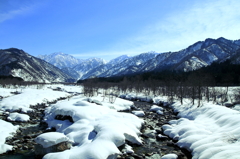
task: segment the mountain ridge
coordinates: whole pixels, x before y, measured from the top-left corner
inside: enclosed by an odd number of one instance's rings
[[[48,60],[47,64],[41,62],[45,66],[47,66],[51,70],[58,72],[60,71],[59,76],[61,73],[61,80],[66,79],[64,78],[85,79],[99,77],[107,77],[118,76],[155,71],[169,70],[184,71],[186,72],[196,70],[200,68],[208,66],[214,62],[221,62],[225,61],[229,59],[236,64],[240,64],[240,40],[229,40],[222,37],[216,39],[208,38],[203,41],[198,41],[191,45],[186,48],[179,51],[171,52],[160,53],[152,52],[142,53],[134,56],[122,55],[118,57],[107,62],[103,59],[99,58],[78,59],[70,55],[58,52],[47,55],[43,55],[38,57]],[[23,68],[23,64],[16,64],[19,60],[21,56],[31,61],[30,63],[40,63],[35,59],[39,59],[27,54],[23,54],[24,51],[20,50],[18,58],[12,56],[11,58],[7,59],[7,56],[1,55],[0,64],[1,68],[2,68],[10,63],[16,67]],[[15,67],[12,71],[10,66],[8,72],[13,72],[11,73],[17,77],[19,73]],[[29,79],[31,75],[31,69],[36,73],[36,71],[32,68],[28,68]],[[43,69],[36,65],[38,69],[44,72]],[[7,72],[6,68],[1,71],[2,73]],[[53,78],[50,78],[49,81],[57,81]],[[50,63],[55,66],[48,65]],[[45,81],[42,78],[41,81]],[[58,69],[55,68],[56,65]]]
[[[1,49],[0,52],[0,75],[8,76],[11,75],[15,77],[19,77],[23,79],[25,81],[30,81],[47,83],[52,82],[72,82],[75,80],[68,76],[64,73],[58,68],[50,64],[45,61],[35,57],[28,54],[22,50],[14,48],[10,48],[8,49]]]

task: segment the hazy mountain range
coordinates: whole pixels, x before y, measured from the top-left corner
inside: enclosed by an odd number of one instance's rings
[[[41,55],[36,58],[28,54],[21,50],[15,49],[0,50],[0,75],[11,75],[21,77],[25,80],[29,80],[31,81],[36,80],[41,82],[44,81],[52,82],[61,81],[71,81],[71,79],[85,79],[95,77],[106,77],[124,75],[136,73],[141,73],[149,71],[174,70],[190,71],[198,69],[202,67],[210,65],[213,62],[221,62],[229,59],[234,63],[240,63],[240,40],[229,40],[221,37],[217,39],[211,39],[209,38],[204,41],[200,41],[182,50],[175,52],[157,53],[153,52],[143,53],[132,57],[125,55],[123,55],[108,62],[100,58],[78,59],[70,55],[62,53],[54,53],[47,55]]]

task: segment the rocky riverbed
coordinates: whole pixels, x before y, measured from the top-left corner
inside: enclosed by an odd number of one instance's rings
[[[167,107],[162,107],[165,109],[163,110],[164,114],[162,115],[158,114],[149,110],[153,104],[144,102],[134,101],[135,109],[144,111],[145,115],[143,118],[145,122],[141,130],[142,134],[141,137],[143,141],[143,145],[139,146],[127,142],[125,145],[118,148],[124,153],[118,156],[119,159],[123,159],[127,158],[132,159],[137,158],[142,159],[146,158],[153,159],[157,159],[166,154],[176,154],[179,159],[190,159],[192,154],[183,149],[181,149],[175,144],[176,142],[171,139],[163,134],[161,127],[165,124],[172,120],[178,118],[171,108]],[[22,159],[27,158],[32,159],[36,158],[34,151],[35,142],[34,139],[40,134],[55,130],[47,130],[47,124],[42,121],[44,115],[44,111],[48,104],[53,104],[49,103],[47,104],[41,104],[30,107],[35,111],[32,113],[28,114],[30,117],[30,121],[25,123],[21,122],[10,122],[15,125],[19,125],[20,127],[16,134],[11,138],[7,139],[6,143],[13,146],[13,151],[8,152],[5,154],[0,155],[0,159],[8,159],[12,158],[16,159]],[[126,145],[128,145],[132,147],[133,153],[126,151]],[[7,113],[0,115],[0,119],[7,120]],[[127,111],[130,113],[132,111]]]
[[[27,122],[8,121],[15,125],[19,125],[19,128],[14,136],[6,140],[6,144],[12,145],[13,146],[13,150],[8,152],[4,154],[0,154],[0,159],[27,159],[25,158],[32,159],[36,159],[37,157],[35,156],[34,149],[36,143],[35,143],[34,139],[39,135],[46,132],[55,131],[54,129],[48,129],[47,130],[48,126],[43,120],[45,108],[50,104],[56,103],[57,101],[58,100],[52,102],[48,102],[47,104],[39,104],[34,106],[30,106],[34,111],[26,114],[30,116],[30,120]],[[0,116],[0,119],[7,121],[8,113],[7,111]],[[66,99],[67,98],[59,98],[58,101]]]
[[[176,144],[176,141],[175,141],[163,134],[162,128],[161,130],[162,125],[167,124],[170,120],[177,119],[178,119],[176,115],[171,108],[165,106],[163,111],[163,115],[158,114],[155,112],[150,111],[150,109],[153,104],[148,103],[144,102],[134,101],[134,105],[136,106],[136,109],[144,111],[145,115],[143,118],[145,122],[141,130],[142,134],[141,136],[144,142],[145,143],[141,146],[133,145],[129,143],[128,143],[132,148],[134,152],[135,153],[126,153],[122,155],[119,155],[118,159],[125,158],[131,159],[135,158],[142,159],[146,158],[153,159],[160,159],[162,155],[171,154],[176,154],[178,157],[178,159],[190,159],[192,158],[191,153],[184,149],[179,148]],[[122,148],[124,152],[124,147],[122,147]],[[131,112],[130,110],[129,113]]]

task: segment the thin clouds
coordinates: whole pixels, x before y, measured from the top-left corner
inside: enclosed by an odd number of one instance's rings
[[[155,24],[150,24],[139,34],[132,37],[121,43],[117,44],[117,47],[121,49],[125,49],[129,52],[136,50],[143,52],[154,50],[158,52],[173,51],[177,51],[186,47],[200,40],[203,40],[207,38],[214,38],[223,37],[231,39],[239,39],[240,32],[239,27],[240,29],[240,13],[239,11],[240,1],[236,0],[225,0],[217,1],[199,1],[192,6],[187,10],[178,11],[173,14],[169,15],[160,21]],[[132,46],[130,49],[123,46]]]
[[[8,27],[14,25],[24,28],[15,31],[13,36],[20,37],[23,35],[27,35],[32,38],[26,38],[22,40],[21,46],[18,39],[6,38],[5,42],[1,46],[15,45],[20,46],[24,49],[31,48],[34,54],[38,54],[42,52],[46,53],[50,50],[65,50],[65,53],[71,54],[80,58],[99,57],[110,59],[124,54],[135,55],[145,52],[152,51],[161,52],[174,51],[178,51],[200,40],[204,40],[207,38],[213,38],[224,37],[230,39],[239,39],[240,31],[240,14],[239,10],[240,4],[240,0],[192,0],[194,1],[183,0],[179,5],[180,1],[155,1],[151,2],[156,7],[140,5],[138,10],[132,10],[128,12],[120,8],[111,14],[104,9],[94,12],[88,3],[81,2],[84,6],[85,10],[78,9],[78,7],[74,8],[67,6],[69,1],[62,2],[45,0],[41,1],[29,0],[12,0],[0,1],[0,24],[4,24],[0,33],[4,31],[4,36],[13,34]],[[111,7],[108,10],[112,11],[111,5],[116,4],[113,2],[109,4],[106,0],[106,8]],[[79,6],[79,1],[73,1],[70,6]],[[96,1],[94,8],[98,8],[103,3]],[[66,12],[60,7],[71,8],[71,12]],[[33,40],[40,48],[36,49],[37,46],[32,47]],[[99,12],[103,12],[101,16],[99,18]],[[91,15],[87,14],[91,9]],[[119,11],[123,11],[123,14],[118,13]],[[128,15],[127,20],[123,18]],[[79,52],[79,54],[74,54],[74,52]],[[134,5],[135,1],[130,4]],[[123,1],[122,6],[125,6]]]
[[[30,0],[20,1],[13,1],[9,0],[11,1],[1,2],[2,8],[0,11],[0,23],[1,23],[9,19],[11,19],[19,15],[22,15],[30,13],[34,10],[39,3],[32,3],[34,2]]]

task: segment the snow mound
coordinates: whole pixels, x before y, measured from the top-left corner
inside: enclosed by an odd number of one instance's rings
[[[164,129],[164,133],[174,139],[179,140],[177,143],[179,146],[187,149],[190,151],[192,151],[193,159],[200,158],[209,158],[213,159],[226,158],[240,158],[239,150],[240,148],[240,112],[221,106],[210,104],[204,104],[201,108],[196,108],[196,106],[187,105],[180,105],[180,103],[175,103],[173,106],[174,109],[179,112],[179,117],[183,117],[177,120],[172,120],[169,124],[171,125],[164,125],[162,128]]]
[[[145,116],[145,115],[144,111],[132,111],[133,114],[139,117],[141,117]]]
[[[35,142],[42,145],[45,148],[55,145],[62,142],[69,141],[68,137],[66,137],[63,133],[55,132],[50,132],[42,134],[35,138]]]
[[[0,132],[1,136],[0,134],[0,154],[4,153],[8,151],[12,150],[12,146],[5,144],[5,141],[7,137],[12,137],[12,133],[15,133],[18,128],[18,126],[14,126],[10,123],[2,120],[0,118],[0,123],[1,127]]]
[[[71,159],[77,158],[80,156],[84,159],[92,158],[97,159],[103,159],[115,157],[121,152],[116,148],[124,144],[126,139],[127,140],[132,143],[141,145],[142,143],[141,139],[138,137],[140,134],[140,129],[144,121],[134,115],[129,113],[117,112],[117,110],[111,109],[107,106],[102,105],[98,105],[94,103],[90,103],[88,98],[77,96],[69,100],[62,101],[47,108],[45,112],[45,121],[48,123],[49,127],[55,127],[57,131],[63,133],[72,141],[74,146],[69,150],[64,151],[59,153],[50,153],[44,156],[44,159],[62,158]],[[54,118],[58,115],[67,116],[71,116],[73,123],[68,120],[61,121]]]
[[[163,108],[156,105],[152,105],[154,106],[151,106],[150,111],[153,111],[157,112],[158,110],[163,111]]]
[[[16,112],[14,113],[10,113],[8,117],[7,118],[8,121],[13,121],[26,122],[30,120],[30,117],[28,115],[24,114],[21,114]]]
[[[169,154],[162,156],[161,159],[177,159],[179,157],[175,154]]]
[[[163,111],[163,108],[155,105],[153,105],[150,109],[150,111],[153,111],[160,115],[161,115],[165,114],[161,111]]]

